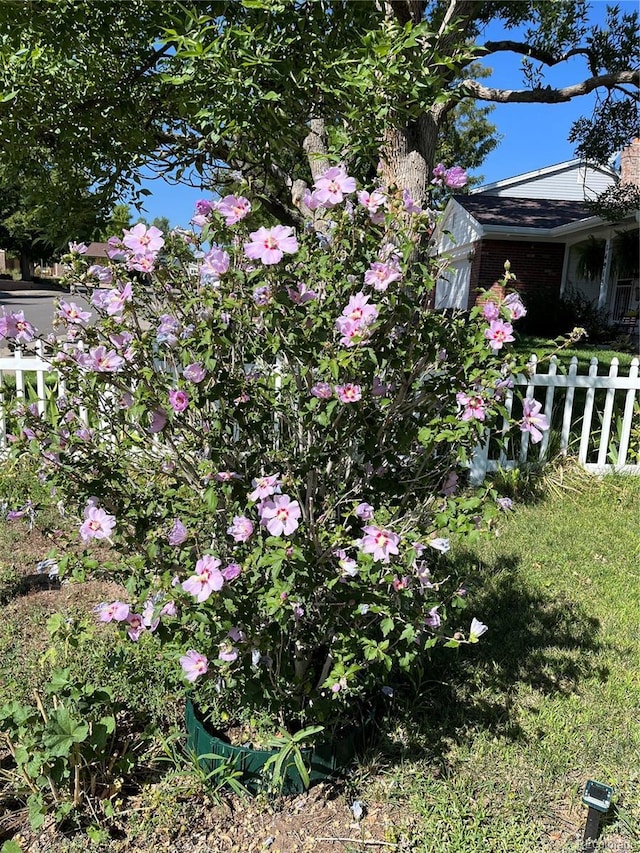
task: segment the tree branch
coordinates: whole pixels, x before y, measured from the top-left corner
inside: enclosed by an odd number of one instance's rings
[[[553,66],[559,63],[563,62],[576,55],[581,55],[590,56],[591,54],[587,48],[575,48],[561,55],[556,55],[550,51],[538,48],[528,44],[509,40],[503,40],[499,41],[490,41],[485,43],[482,47],[486,54],[490,54],[500,52],[510,52],[523,55],[539,61],[548,66]]]
[[[454,101],[469,97],[499,103],[558,103],[567,102],[576,97],[587,94],[598,88],[612,89],[621,84],[640,85],[640,71],[625,71],[613,74],[608,74],[590,78],[574,85],[556,89],[550,87],[527,90],[505,90],[487,87],[474,80],[464,80],[460,87],[458,99],[454,97]]]

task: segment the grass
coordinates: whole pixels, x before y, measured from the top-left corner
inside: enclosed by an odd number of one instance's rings
[[[638,669],[640,596],[639,545],[637,531],[640,478],[595,478],[568,474],[534,502],[517,504],[514,512],[501,516],[500,535],[451,554],[450,571],[461,574],[469,591],[470,606],[463,617],[465,629],[474,614],[490,627],[478,645],[436,652],[431,665],[395,692],[395,710],[380,743],[337,791],[337,798],[326,800],[311,792],[304,806],[285,805],[275,818],[272,807],[255,801],[240,806],[210,803],[196,784],[187,799],[169,775],[155,787],[146,783],[119,825],[120,841],[105,835],[96,850],[115,853],[126,850],[198,849],[190,827],[210,825],[210,837],[238,833],[237,845],[224,850],[253,851],[247,839],[273,836],[272,819],[290,827],[290,845],[277,849],[298,851],[293,838],[314,835],[358,839],[349,807],[355,798],[364,802],[390,847],[420,853],[527,853],[534,850],[578,852],[586,813],[579,800],[585,781],[591,777],[615,786],[615,808],[604,826],[601,848],[626,853],[640,849],[640,677]],[[54,603],[60,610],[70,607],[65,586],[29,600],[24,587],[25,568],[17,563],[25,528],[0,524],[0,594],[5,610],[0,632],[0,684],[25,694],[43,677],[40,673],[44,625]],[[156,719],[170,689],[156,674],[150,648],[133,648],[125,698]],[[112,638],[96,634],[77,660],[91,678],[108,681]],[[314,847],[321,853],[339,848],[352,853],[378,848],[354,842]],[[90,842],[84,836],[59,841],[58,852],[86,849]],[[167,849],[156,843],[167,827],[183,827]],[[24,485],[13,471],[11,498],[22,500]],[[84,594],[85,613],[99,591],[90,581]],[[323,828],[329,802],[342,823]],[[43,539],[26,552],[29,561],[39,558]]]
[[[591,777],[616,787],[616,808],[604,830],[603,843],[623,852],[640,849],[640,676],[638,671],[640,595],[639,547],[637,530],[640,483],[636,478],[581,481],[579,492],[565,491],[532,506],[520,506],[502,527],[500,537],[478,547],[472,555],[456,555],[460,563],[470,556],[478,562],[480,585],[471,610],[491,627],[479,644],[446,663],[441,656],[422,684],[422,719],[417,728],[399,728],[399,754],[371,785],[370,796],[384,795],[401,801],[417,823],[418,852],[467,853],[479,851],[577,850],[587,811],[580,805],[582,786]]]
[[[592,359],[597,358],[599,365],[599,373],[602,374],[609,369],[613,358],[617,358],[621,372],[627,373],[633,359],[638,356],[638,352],[634,352],[631,346],[621,350],[610,348],[599,348],[585,344],[566,348],[557,353],[559,365],[567,369],[572,358],[576,357],[578,361],[578,373],[587,373]],[[536,337],[520,336],[515,345],[515,349],[519,354],[527,356],[535,353],[539,359],[557,351],[557,343],[552,340]]]

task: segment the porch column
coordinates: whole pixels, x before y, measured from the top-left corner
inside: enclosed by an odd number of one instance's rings
[[[611,236],[607,236],[605,246],[605,250],[603,268],[600,283],[598,302],[598,309],[604,309],[607,301],[608,287],[612,264],[612,240]]]

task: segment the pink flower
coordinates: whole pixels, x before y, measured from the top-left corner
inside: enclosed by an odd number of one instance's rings
[[[182,389],[171,389],[168,394],[169,402],[175,413],[181,413],[185,411],[189,404],[189,397]]]
[[[461,419],[466,421],[472,419],[476,419],[481,421],[485,421],[485,402],[481,396],[470,396],[462,392],[458,392],[456,396],[457,401],[463,408]]]
[[[235,479],[241,479],[240,475],[235,472],[229,471],[221,471],[214,474],[214,479],[218,482],[229,482]]]
[[[498,319],[499,315],[499,306],[493,301],[488,301],[484,303],[482,310],[483,317],[488,321],[492,321]]]
[[[383,530],[373,525],[368,525],[363,528],[366,535],[362,539],[360,545],[362,552],[372,554],[374,561],[382,561],[388,564],[390,555],[399,553],[398,544],[400,540],[399,536],[387,530]]]
[[[489,328],[485,329],[484,336],[489,342],[490,347],[494,350],[498,350],[502,348],[504,344],[515,340],[512,334],[513,328],[510,323],[499,319],[491,321]]]
[[[187,380],[197,384],[203,380],[206,375],[206,372],[203,366],[199,361],[188,365],[184,368],[183,373],[184,376]]]
[[[113,276],[112,270],[108,267],[103,266],[99,264],[93,264],[88,269],[86,273],[96,278],[102,284],[112,284]]]
[[[468,181],[468,177],[466,172],[461,166],[455,166],[446,170],[444,176],[444,182],[447,187],[454,189],[459,189],[465,186]]]
[[[188,537],[188,531],[179,518],[174,519],[172,528],[168,536],[168,541],[171,546],[177,546],[183,543]]]
[[[154,226],[148,228],[142,223],[138,223],[130,229],[125,229],[122,243],[131,251],[133,255],[140,256],[157,254],[164,245],[164,240],[161,231]]]
[[[298,528],[299,524],[298,520],[301,515],[301,510],[297,501],[292,501],[286,493],[279,495],[274,495],[272,499],[267,500],[261,504],[259,510],[262,523],[273,536],[290,535]]]
[[[251,205],[248,199],[241,196],[227,195],[217,204],[217,208],[225,220],[225,224],[229,226],[233,225],[247,216],[251,210]]]
[[[361,386],[352,383],[348,383],[344,385],[339,385],[335,387],[335,392],[338,399],[345,404],[355,402],[360,400],[362,396],[362,391]]]
[[[356,182],[354,178],[347,175],[344,166],[336,166],[330,168],[323,173],[314,184],[315,191],[313,195],[322,206],[332,207],[340,203],[344,200],[344,195],[354,192],[356,189]]]
[[[237,577],[242,573],[242,566],[239,564],[234,562],[227,565],[222,571],[223,578],[227,581],[231,581]]]
[[[368,521],[373,519],[374,515],[374,510],[373,506],[365,502],[362,502],[356,506],[355,510],[355,514],[362,520]]]
[[[80,528],[80,535],[83,541],[107,539],[111,534],[116,524],[116,520],[114,516],[109,515],[103,510],[89,504],[84,511],[84,521]]]
[[[437,629],[441,624],[441,618],[438,612],[439,606],[435,606],[430,609],[426,618],[425,619],[425,625],[432,629]]]
[[[58,310],[58,316],[70,323],[81,324],[87,322],[91,317],[91,312],[82,310],[77,304],[73,302],[68,303],[63,300],[60,303]]]
[[[368,325],[372,323],[377,319],[378,311],[374,305],[369,304],[369,296],[361,291],[351,296],[348,303],[342,311],[342,316],[350,320],[359,325]]]
[[[131,302],[132,298],[132,288],[131,283],[127,283],[122,290],[114,289],[107,291],[108,296],[105,298],[103,306],[109,316],[114,316],[122,313],[125,307],[126,303]]]
[[[365,326],[341,316],[335,322],[337,328],[341,336],[340,343],[343,346],[350,347],[363,342],[370,336],[370,332]]]
[[[541,430],[545,431],[549,429],[549,425],[546,416],[540,413],[542,407],[541,403],[531,398],[525,398],[523,401],[523,418],[519,425],[522,432],[529,432],[532,443],[537,443],[543,438]]]
[[[33,340],[36,332],[35,328],[25,319],[23,311],[0,315],[0,338],[5,337],[14,339],[19,342],[27,343]]]
[[[332,388],[330,384],[325,382],[319,382],[312,387],[310,391],[311,395],[319,399],[323,399],[325,400],[329,399],[333,396],[333,392]]]
[[[230,258],[227,252],[217,247],[213,247],[208,253],[204,255],[200,269],[200,275],[201,279],[210,278],[217,280],[228,271],[230,263]]]
[[[218,656],[220,660],[227,662],[234,662],[238,656],[238,652],[237,648],[233,647],[230,642],[225,642],[220,645],[220,650]]]
[[[278,225],[269,229],[262,227],[257,231],[250,234],[251,242],[244,244],[245,255],[252,260],[261,260],[263,264],[270,265],[278,263],[282,258],[284,253],[292,254],[298,251],[298,243],[291,227]]]
[[[403,201],[403,205],[406,211],[410,214],[418,214],[422,213],[422,208],[415,202],[410,193],[407,189],[404,189],[402,195]]]
[[[301,305],[305,304],[318,298],[318,293],[308,288],[306,284],[302,282],[297,282],[296,288],[288,287],[287,289],[287,293],[294,304]]]
[[[125,620],[129,626],[127,634],[132,641],[137,642],[144,631],[146,627],[144,623],[144,620],[141,614],[129,614]]]
[[[128,251],[120,238],[116,236],[108,237],[106,252],[107,256],[112,260],[117,261],[121,261],[125,260],[128,254]],[[95,271],[90,274],[96,275]],[[94,268],[90,268],[91,271]]]
[[[191,594],[200,602],[207,600],[213,591],[219,591],[222,587],[224,583],[224,576],[219,570],[221,561],[208,555],[206,555],[198,560],[195,568],[196,574],[187,579],[182,585],[183,589]]]
[[[402,276],[395,261],[391,260],[386,263],[377,261],[371,264],[370,269],[365,273],[364,278],[365,284],[372,286],[379,291],[385,291],[391,282],[401,280]]]
[[[526,315],[527,312],[525,307],[520,298],[519,293],[511,293],[504,299],[503,306],[509,313],[512,320],[517,320]]]
[[[234,542],[245,542],[250,538],[254,531],[254,524],[250,519],[244,516],[234,516],[232,525],[227,529],[227,533],[234,538]]]
[[[370,192],[363,190],[357,193],[358,202],[371,214],[375,214],[381,206],[385,205],[386,200],[384,194],[378,191]]]
[[[85,366],[98,372],[116,372],[120,370],[126,361],[113,350],[108,351],[104,345],[100,345],[89,350],[88,355],[86,359]]]
[[[151,415],[150,419],[149,432],[153,434],[156,434],[162,431],[166,425],[167,421],[167,417],[165,412],[161,410],[155,410]]]
[[[106,623],[114,621],[118,622],[126,620],[130,610],[129,605],[117,600],[109,604],[105,603],[100,604],[96,609],[98,616],[98,621]]]
[[[186,680],[192,683],[196,681],[198,677],[207,673],[208,669],[208,658],[194,650],[188,650],[185,655],[180,657],[179,661],[182,669],[185,675]]]
[[[269,497],[277,491],[279,487],[279,473],[277,474],[252,479],[252,485],[254,489],[248,496],[249,500],[254,501],[262,500]]]
[[[207,216],[216,209],[219,203],[204,199],[198,199],[195,203],[195,207],[196,213],[203,216]]]
[[[88,251],[88,246],[84,243],[69,242],[68,247],[69,253],[74,254],[84,254]]]

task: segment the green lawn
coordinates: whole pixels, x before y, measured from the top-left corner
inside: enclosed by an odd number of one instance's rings
[[[477,851],[516,853],[534,850],[578,850],[586,812],[579,802],[585,781],[591,777],[615,786],[616,809],[603,833],[610,848],[625,852],[640,849],[640,639],[640,544],[638,536],[639,478],[580,479],[580,492],[568,491],[531,506],[519,506],[501,526],[500,536],[477,547],[471,556],[479,565],[471,612],[490,626],[477,646],[460,650],[457,660],[439,655],[434,669],[424,677],[418,726],[408,719],[388,748],[397,750],[394,759],[371,785],[371,792],[399,799],[416,822],[415,834],[422,839],[415,850],[436,853],[471,853]]]
[[[584,782],[591,777],[615,787],[615,808],[604,827],[601,849],[629,853],[640,848],[640,541],[638,535],[640,478],[596,478],[567,474],[563,488],[501,517],[498,535],[468,551],[454,550],[448,569],[466,583],[470,606],[461,619],[466,628],[474,615],[490,627],[477,645],[435,650],[432,664],[414,675],[412,684],[395,690],[394,707],[379,743],[329,799],[343,823],[331,832],[324,830],[325,800],[312,791],[307,799],[283,804],[280,816],[291,829],[290,847],[272,846],[282,852],[308,850],[292,839],[326,836],[357,839],[350,807],[355,798],[365,803],[388,846],[329,841],[315,851],[358,853],[372,849],[405,850],[414,853],[515,853],[578,851],[587,810],[580,803]],[[29,596],[25,575],[51,544],[38,532],[28,549],[25,528],[2,524],[0,530],[0,599],[5,607],[0,639],[0,681],[12,696],[27,699],[43,677],[41,656],[47,645],[44,625],[53,608],[89,611],[95,602],[114,594],[99,581],[48,589],[45,578],[42,594]],[[139,799],[124,804],[122,843],[104,833],[96,853],[157,852],[156,836],[180,821],[180,836],[170,849],[195,850],[191,827],[201,819],[211,822],[211,838],[250,822],[255,839],[272,836],[272,805],[263,802],[212,804],[192,780],[188,799],[170,776],[157,787],[143,783]],[[130,646],[125,700],[157,721],[176,704],[164,676],[151,659],[153,648]],[[107,650],[115,635],[99,631],[80,660],[88,677],[107,683],[111,678]],[[12,504],[22,501],[26,484],[14,473],[1,496]],[[88,849],[87,837],[81,834],[50,848],[58,853]],[[232,850],[253,851],[244,836]],[[0,795],[0,831],[12,815],[3,812]]]

